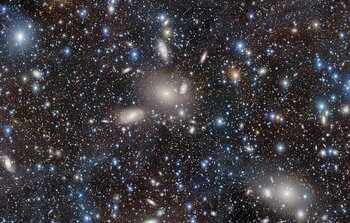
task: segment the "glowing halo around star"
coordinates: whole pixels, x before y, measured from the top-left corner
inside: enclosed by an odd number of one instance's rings
[[[16,32],[15,39],[18,43],[20,43],[25,40],[25,36],[23,32],[18,32],[17,34]]]

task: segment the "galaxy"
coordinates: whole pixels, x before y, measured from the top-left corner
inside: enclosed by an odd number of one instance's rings
[[[0,2],[0,200],[0,222],[76,222],[81,223],[104,222],[129,223],[225,223],[350,222],[350,3],[339,0],[261,0],[251,1],[229,0],[39,0],[5,0]]]

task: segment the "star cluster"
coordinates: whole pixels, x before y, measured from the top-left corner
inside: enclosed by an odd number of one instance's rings
[[[5,222],[119,222],[123,223],[214,222],[349,222],[350,178],[350,62],[349,58],[350,20],[349,1],[321,0],[288,1],[266,0],[247,1],[231,0],[204,1],[186,0],[54,0],[30,1],[8,0],[0,4],[0,196],[0,221]]]

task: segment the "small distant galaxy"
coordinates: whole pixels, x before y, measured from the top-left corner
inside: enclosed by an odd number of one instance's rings
[[[350,223],[350,2],[340,0],[259,0],[253,1],[231,0],[29,0],[5,0],[0,2],[0,197],[0,222],[155,223],[285,223],[293,222]]]

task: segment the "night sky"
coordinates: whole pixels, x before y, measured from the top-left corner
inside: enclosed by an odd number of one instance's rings
[[[350,2],[337,0],[259,0],[255,1],[215,0],[84,0],[2,0],[0,7],[0,222],[47,222],[192,223],[350,222],[350,10]]]

